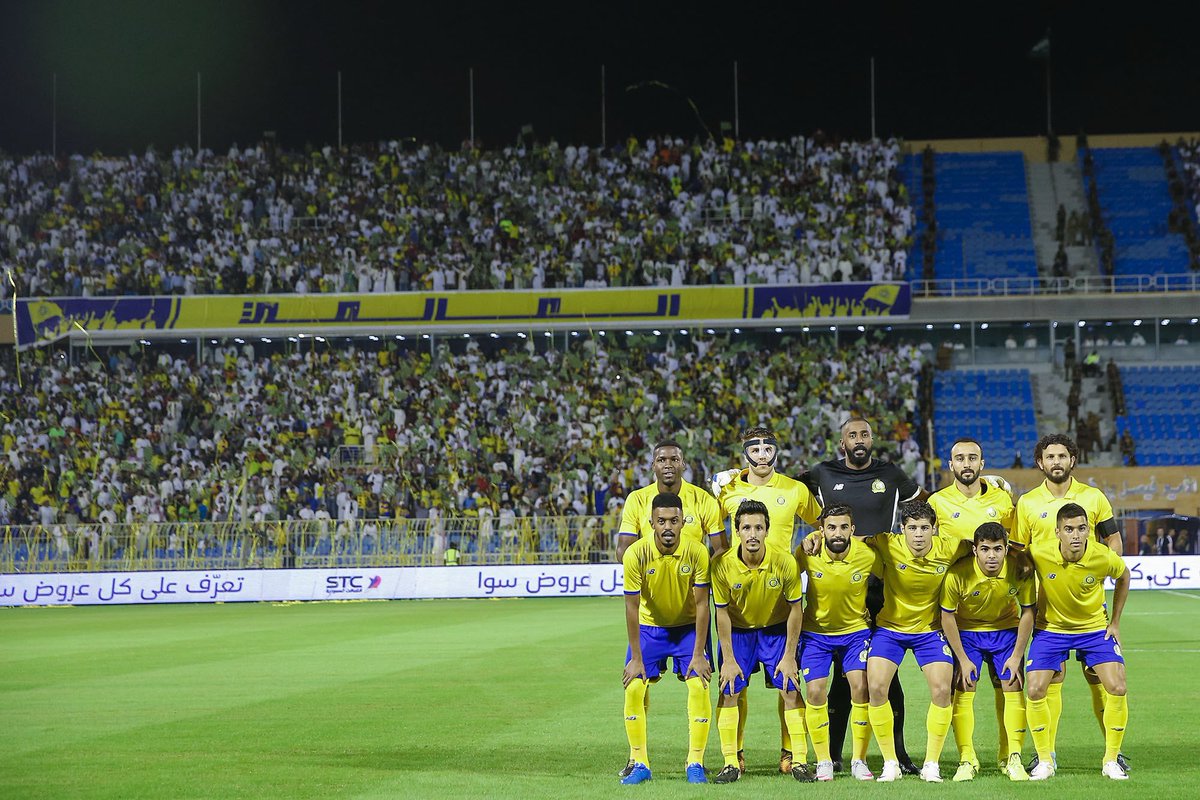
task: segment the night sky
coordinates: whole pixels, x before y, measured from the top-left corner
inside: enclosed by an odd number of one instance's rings
[[[1049,3],[1024,13],[1005,3],[955,4],[948,13],[913,10],[926,4],[787,3],[776,6],[730,3],[726,15],[698,11],[695,3],[564,3],[527,9],[512,3],[257,2],[253,0],[0,1],[0,148],[18,154],[51,149],[53,76],[57,72],[58,151],[122,153],[196,142],[196,72],[202,73],[203,142],[218,151],[255,142],[268,129],[288,148],[337,142],[337,70],[343,78],[343,134],[346,142],[409,137],[455,146],[469,133],[468,68],[475,69],[476,138],[489,147],[509,144],[530,124],[537,138],[600,144],[600,65],[606,66],[608,141],[666,131],[689,137],[734,121],[733,61],[739,62],[740,131],[743,138],[824,132],[863,139],[871,133],[869,58],[876,57],[877,133],[914,139],[1035,135],[1046,130],[1045,64],[1029,59],[1029,50],[1051,29],[1054,128],[1061,134],[1200,131],[1200,79],[1191,27],[1167,12],[1146,12],[1139,18],[1097,17],[1095,4]]]

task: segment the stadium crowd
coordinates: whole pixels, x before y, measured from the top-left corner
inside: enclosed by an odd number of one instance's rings
[[[118,157],[74,155],[68,158],[0,156],[0,276],[8,271],[0,296],[85,296],[216,293],[294,293],[814,282],[903,279],[914,216],[898,174],[899,142],[833,143],[819,137],[736,143],[632,138],[622,147],[538,145],[452,151],[404,142],[290,153],[268,143],[219,155],[187,148]]]
[[[616,509],[625,493],[652,481],[647,453],[653,439],[675,434],[683,441],[695,480],[738,463],[737,435],[747,424],[770,424],[787,437],[781,469],[796,473],[834,454],[838,424],[852,411],[873,420],[882,452],[890,447],[911,474],[924,472],[914,430],[922,355],[916,347],[861,343],[840,348],[788,339],[771,348],[740,337],[681,337],[664,348],[647,335],[619,343],[601,338],[573,340],[569,350],[536,352],[531,339],[520,348],[486,353],[473,340],[453,353],[443,344],[437,357],[388,345],[376,351],[328,348],[283,355],[256,355],[250,345],[211,348],[201,363],[139,349],[108,351],[84,364],[71,365],[48,350],[31,351],[20,363],[20,382],[10,353],[0,365],[0,525],[99,522],[383,518],[402,516],[589,514]],[[380,454],[376,464],[348,469],[338,460],[347,447]]]

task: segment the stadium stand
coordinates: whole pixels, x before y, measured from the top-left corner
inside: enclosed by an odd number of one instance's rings
[[[76,521],[107,523],[304,519],[324,508],[332,520],[475,515],[486,505],[497,515],[506,508],[519,516],[599,513],[615,498],[650,481],[648,450],[654,439],[686,431],[685,450],[697,479],[739,462],[736,434],[749,423],[774,425],[790,449],[785,459],[790,470],[833,456],[839,423],[853,410],[874,422],[881,453],[888,451],[915,475],[925,471],[914,431],[922,355],[914,346],[806,344],[797,339],[762,343],[733,335],[660,342],[649,336],[580,338],[569,350],[537,352],[531,340],[468,342],[431,353],[380,344],[378,348],[256,354],[251,346],[214,348],[200,365],[164,352],[111,350],[83,365],[69,365],[43,349],[23,358],[20,388],[10,352],[0,364],[0,438],[5,456],[0,462],[0,524],[55,526]]]
[[[1127,414],[1116,417],[1117,429],[1123,435],[1127,430],[1134,440],[1137,464],[1147,466],[1200,465],[1200,366],[1194,365],[1125,367],[1121,371]]]
[[[1031,225],[1023,157],[1020,153],[940,153],[936,156],[933,200],[936,207],[937,243],[933,279],[992,278],[1036,278],[1038,274]]]
[[[938,372],[934,378],[933,421],[936,453],[949,453],[953,442],[959,437],[970,437],[979,440],[985,457],[996,468],[1008,466],[1015,452],[1030,453],[1038,437],[1034,408],[1033,390],[1028,369],[1002,369],[998,370],[959,370]]]
[[[270,146],[231,150],[224,156],[184,149],[124,157],[16,158],[0,155],[0,271],[11,269],[19,296],[389,291],[700,284],[799,283],[900,278],[913,219],[898,173],[899,142],[839,143],[796,137],[785,141],[685,143],[682,139],[635,141],[608,150],[551,144],[456,152],[396,142],[336,151],[282,152]]]
[[[1173,205],[1169,191],[1162,156],[1152,148],[1097,148],[1089,151],[1093,164],[1089,171],[1093,172],[1104,224],[1114,237],[1113,275],[1119,278],[1136,275],[1158,275],[1169,276],[1187,274],[1189,259],[1187,247],[1182,238],[1168,231],[1168,221]],[[1118,288],[1125,286],[1118,280]]]

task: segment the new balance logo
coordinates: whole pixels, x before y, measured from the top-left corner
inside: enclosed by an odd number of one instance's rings
[[[844,484],[842,483],[838,483],[834,485],[833,490],[836,490],[835,491],[844,489]]]
[[[695,718],[694,721],[695,722],[699,724],[704,724],[709,722],[709,718]]]
[[[638,717],[637,715],[632,715],[625,718],[628,721],[635,721],[639,718]]]

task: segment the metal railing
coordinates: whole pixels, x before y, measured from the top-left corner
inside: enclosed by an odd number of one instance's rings
[[[279,521],[257,522],[41,525],[0,527],[0,572],[13,573],[217,569],[263,569],[337,567],[432,566],[445,564],[445,551],[452,546],[461,552],[459,564],[548,564],[601,562],[613,559],[614,532],[605,529],[605,518],[577,516],[549,517],[518,517],[504,522],[477,518]]]
[[[1081,276],[1065,278],[1045,277],[962,278],[958,279],[916,280],[912,282],[913,298],[1049,295],[1072,295],[1200,291],[1200,273],[1180,274],[1130,275],[1124,276]]]

